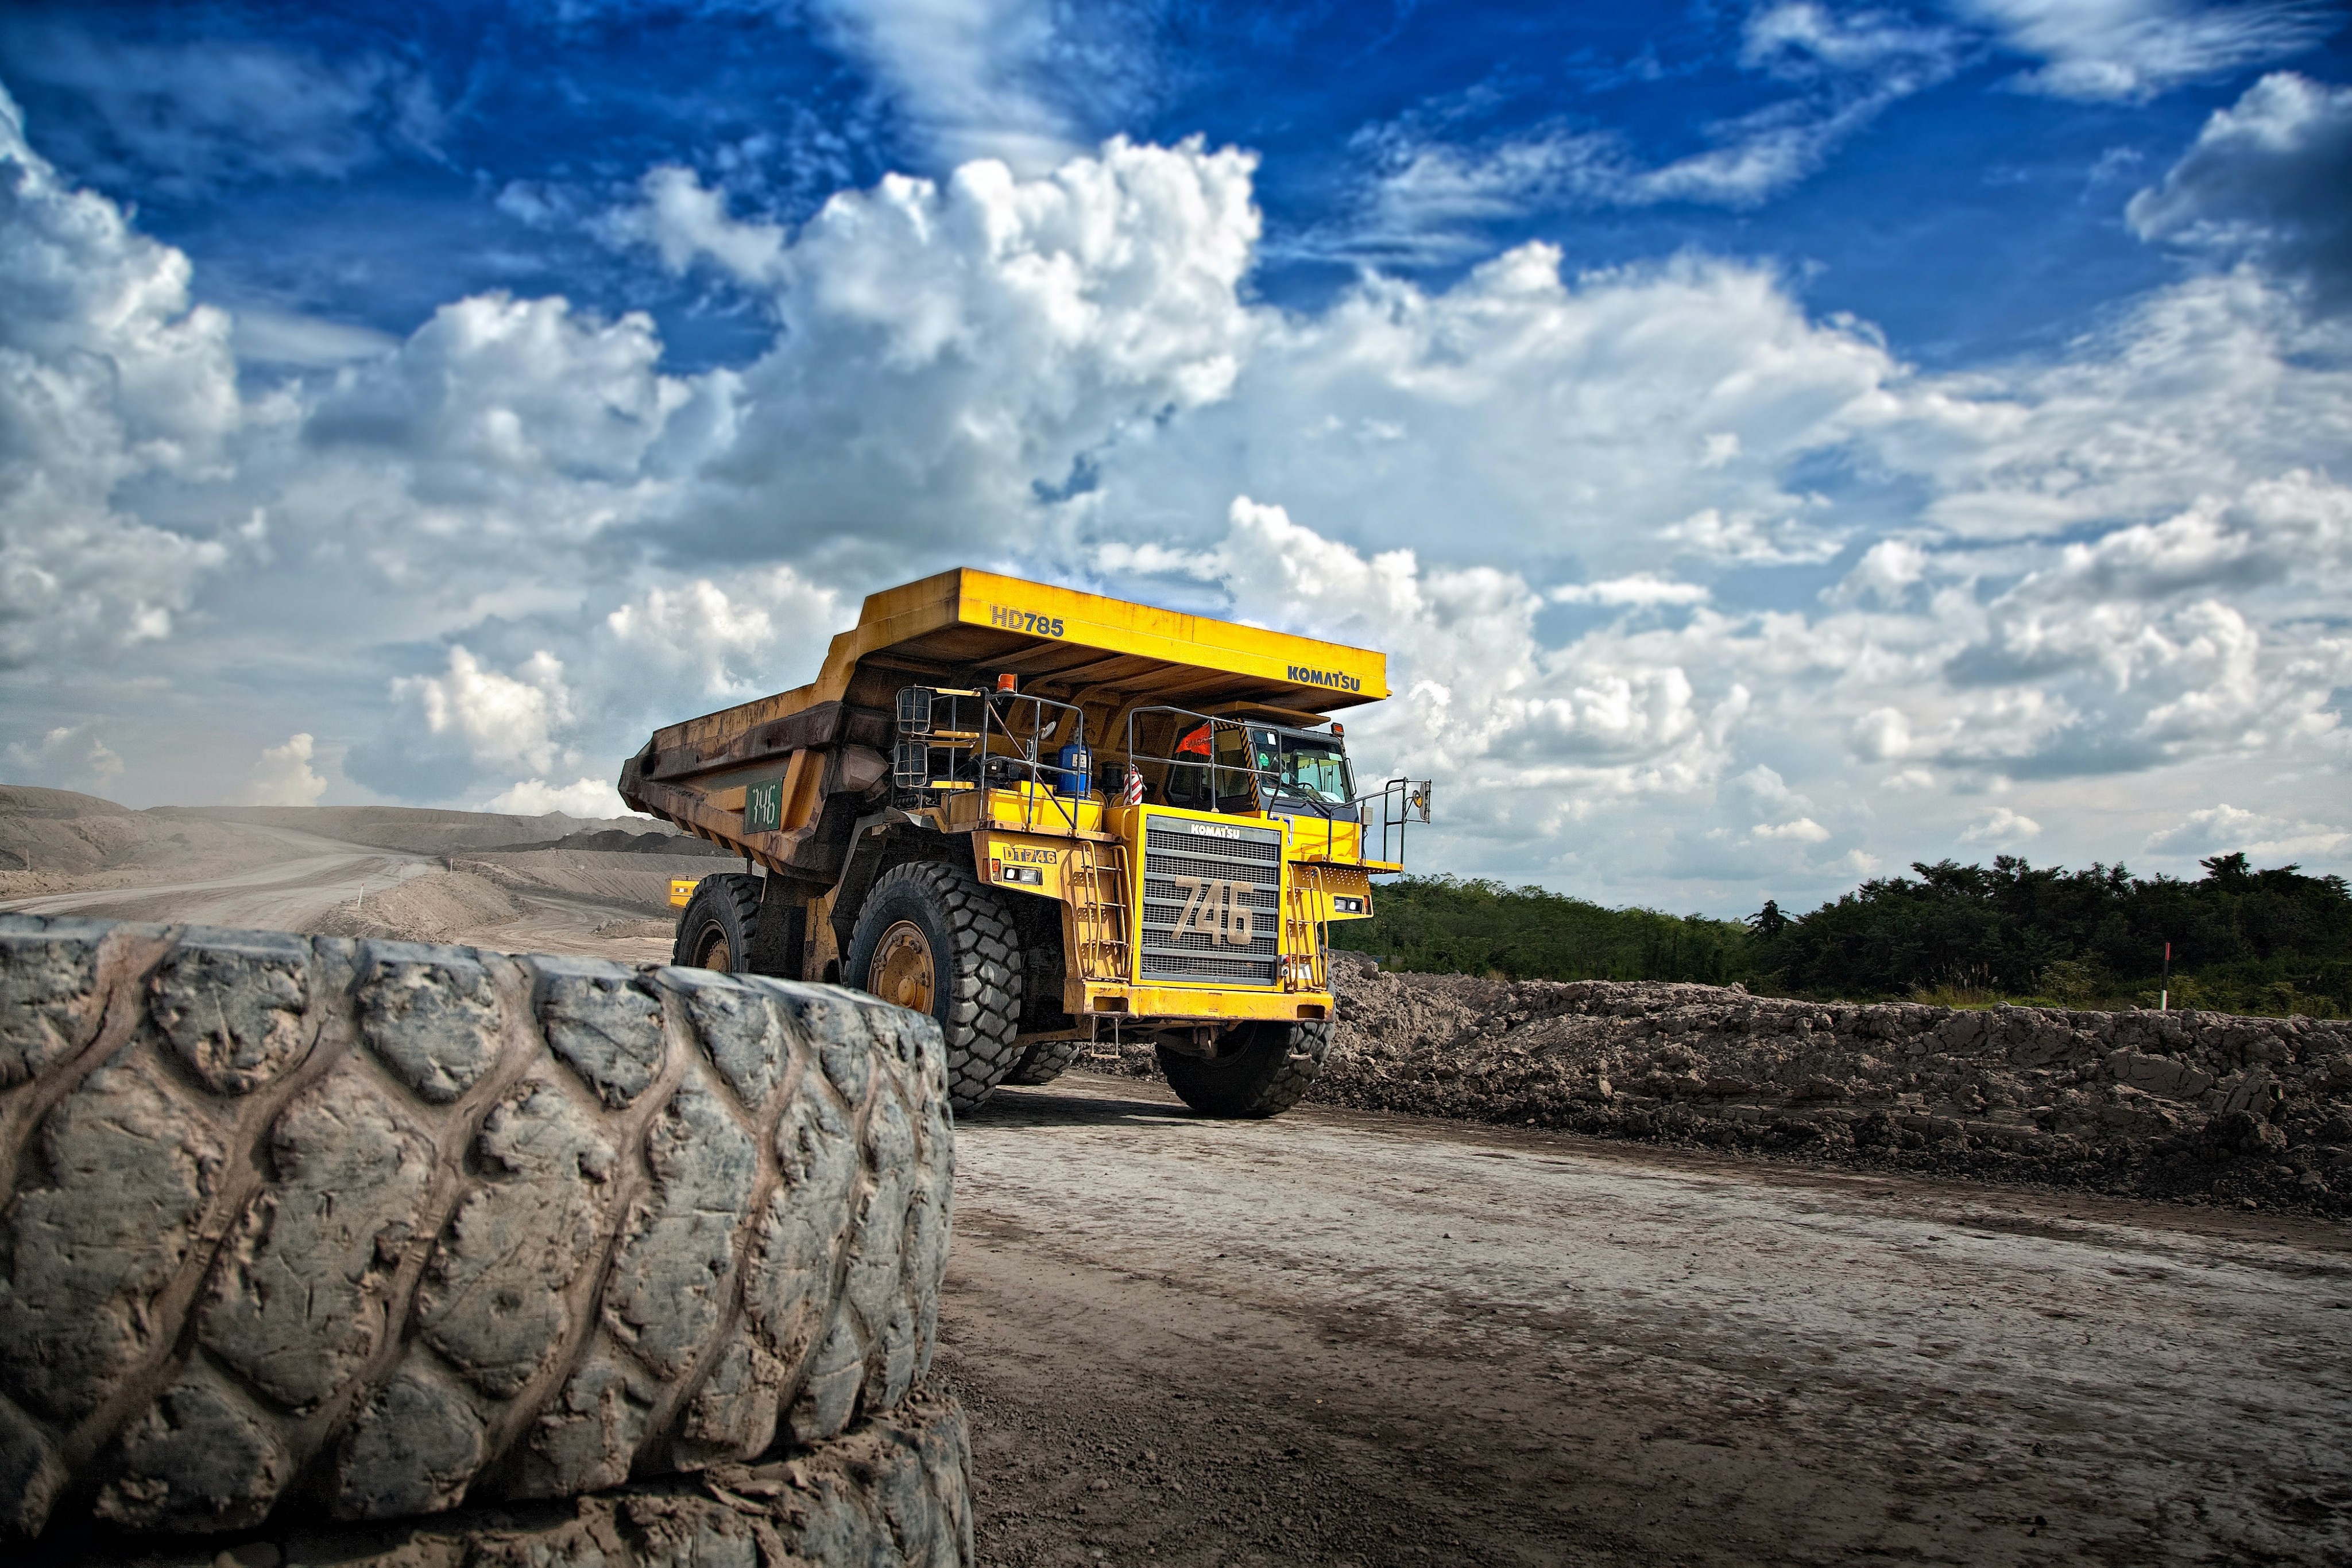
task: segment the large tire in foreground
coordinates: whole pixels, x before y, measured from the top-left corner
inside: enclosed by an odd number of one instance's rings
[[[673,968],[282,934],[0,915],[0,1531],[32,1536],[52,1519],[177,1533],[245,1530],[307,1509],[350,1520],[429,1513],[499,1500],[562,1497],[816,1444],[899,1404],[930,1360],[953,1172],[940,1041],[932,1021],[840,988]]]
[[[1214,1060],[1185,1055],[1160,1047],[1157,1057],[1170,1085],[1190,1108],[1207,1115],[1229,1118],[1261,1118],[1276,1114],[1297,1103],[1317,1076],[1329,1044],[1331,1026],[1328,1020],[1291,1023],[1276,1020],[1242,1024],[1227,1038]]]
[[[1024,973],[1021,944],[1012,914],[1001,896],[982,883],[968,864],[924,861],[896,865],[877,878],[857,915],[843,971],[845,983],[935,1018],[946,1041],[949,1095],[957,1113],[983,1103],[1019,1061],[1024,1051],[1014,1043],[1022,1010]]]
[[[424,1568],[427,1565],[604,1565],[607,1568],[677,1568],[685,1564],[809,1564],[827,1568],[969,1568],[973,1553],[968,1429],[961,1408],[951,1399],[919,1393],[897,1408],[786,1460],[713,1467],[690,1476],[658,1478],[561,1501],[471,1507],[425,1518],[344,1525],[311,1519],[201,1542],[142,1540],[94,1528],[55,1532],[19,1560],[25,1568],[210,1568],[223,1562],[368,1564],[377,1568]]]
[[[674,943],[673,964],[730,973],[751,973],[750,957],[757,930],[762,889],[761,879],[746,873],[718,873],[702,879],[679,918]]]

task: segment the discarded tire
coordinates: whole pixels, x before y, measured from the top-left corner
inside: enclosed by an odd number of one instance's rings
[[[314,1521],[194,1542],[136,1539],[94,1528],[51,1537],[23,1559],[24,1568],[213,1568],[214,1563],[365,1563],[379,1568],[433,1568],[436,1565],[603,1565],[606,1568],[691,1564],[824,1564],[959,1568],[972,1559],[972,1527],[968,1491],[969,1442],[963,1412],[950,1400],[918,1394],[901,1406],[801,1455],[755,1465],[726,1465],[557,1501],[468,1508],[425,1518],[337,1526]]]
[[[1213,1060],[1159,1049],[1156,1055],[1171,1087],[1188,1106],[1204,1114],[1230,1118],[1261,1118],[1275,1115],[1297,1103],[1318,1075],[1330,1042],[1331,1024],[1328,1021],[1288,1023],[1276,1020],[1242,1024]]]
[[[952,1155],[940,1039],[933,1021],[838,988],[710,972],[323,937],[0,915],[0,1530],[30,1537],[52,1520],[142,1531],[236,1531],[298,1516],[380,1520],[511,1500],[560,1498],[805,1448],[898,1407],[929,1363],[948,1236]]]

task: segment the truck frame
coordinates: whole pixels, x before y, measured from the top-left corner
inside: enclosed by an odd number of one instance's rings
[[[809,685],[660,729],[623,768],[618,788],[627,805],[742,854],[746,869],[674,886],[678,964],[846,984],[937,1017],[947,1040],[951,1100],[968,1111],[1004,1082],[1048,1082],[1092,1046],[1149,1042],[1180,1098],[1209,1115],[1269,1116],[1295,1103],[1320,1068],[1335,1012],[1328,962],[1330,924],[1372,914],[1371,875],[1402,871],[1406,825],[1429,821],[1429,781],[1397,779],[1359,793],[1333,713],[1388,695],[1382,653],[961,568],[869,596]]]

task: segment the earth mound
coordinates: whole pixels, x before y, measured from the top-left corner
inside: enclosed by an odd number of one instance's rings
[[[2334,1215],[2352,1215],[2352,1021],[2239,1017],[2210,1012],[2091,1012],[2036,1008],[1958,1009],[1906,1003],[1859,1005],[1756,997],[1738,987],[1609,981],[1517,981],[1386,972],[1353,954],[1332,956],[1339,1005],[1332,1046],[1307,1100],[1373,1110],[1740,1149],[1826,1162]],[[1138,1076],[1160,1071],[1150,1048],[1126,1047],[1118,1069]]]

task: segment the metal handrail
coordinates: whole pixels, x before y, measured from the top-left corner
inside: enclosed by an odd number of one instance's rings
[[[984,795],[998,786],[990,775],[992,762],[1009,765],[1015,777],[1024,773],[1031,789],[1022,791],[1024,831],[1036,831],[1041,800],[1051,802],[1062,826],[1073,834],[1081,831],[1073,801],[1089,797],[1092,788],[1071,796],[1045,784],[1045,774],[1062,775],[1069,770],[1044,758],[1045,743],[1061,721],[1047,722],[1048,711],[1073,716],[1075,745],[1087,749],[1084,711],[1074,705],[1022,693],[974,688],[908,686],[898,693],[898,747],[893,768],[894,790],[902,793],[937,792],[940,788],[978,789]],[[1012,727],[1010,715],[1025,703],[1030,719],[1026,739]],[[945,750],[950,760],[944,777],[931,772],[929,753]],[[954,759],[966,752],[971,757],[971,778],[963,778]],[[991,751],[991,737],[1000,737],[1018,757]],[[908,747],[922,748],[920,768],[908,765]],[[976,728],[966,716],[967,704],[978,707]],[[948,715],[944,727],[938,719],[942,699]]]
[[[1244,738],[1244,752],[1248,755],[1245,721],[1209,716],[1174,706],[1163,705],[1134,708],[1127,716],[1124,758],[1130,768],[1140,759],[1171,767],[1206,767],[1210,771],[1212,810],[1227,795],[1221,783],[1223,773],[1244,774],[1250,781],[1253,803],[1262,803],[1263,794],[1272,792],[1267,780],[1275,775],[1253,766],[1216,762],[1216,739],[1221,728],[1242,731]],[[1136,722],[1145,715],[1162,713],[1194,720],[1212,727],[1205,759],[1195,763],[1174,753],[1163,757],[1139,753],[1136,743]],[[1179,725],[1180,735],[1191,732]]]
[[[1388,781],[1381,789],[1358,798],[1360,802],[1378,800],[1382,802],[1379,862],[1389,863],[1402,863],[1406,826],[1416,821],[1424,825],[1431,823],[1431,779],[1414,780],[1400,777]],[[1394,834],[1395,853],[1390,853],[1391,830]]]

